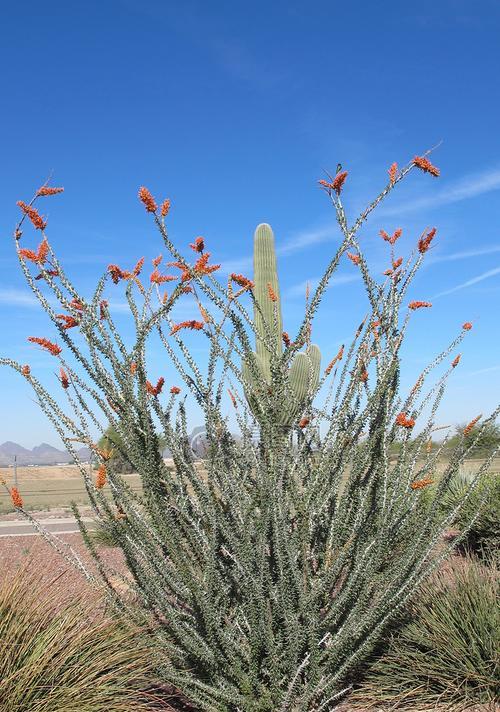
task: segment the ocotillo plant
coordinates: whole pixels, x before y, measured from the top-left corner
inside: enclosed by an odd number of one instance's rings
[[[286,429],[296,421],[297,416],[306,405],[308,397],[317,390],[320,373],[321,353],[317,345],[308,345],[305,353],[296,353],[289,367],[285,358],[281,359],[284,343],[289,346],[289,337],[283,330],[282,312],[273,233],[269,225],[260,223],[254,234],[254,317],[256,342],[255,365],[258,375],[256,380],[249,364],[244,361],[242,365],[243,376],[250,386],[245,394],[256,419],[263,425],[266,421],[276,419]],[[252,393],[265,389],[273,398],[273,412],[261,411]],[[284,381],[285,389],[279,388]],[[283,377],[283,368],[288,375]]]
[[[170,204],[167,199],[160,207],[146,187],[138,195],[161,235],[175,274],[165,274],[157,257],[147,284],[142,281],[143,259],[130,270],[111,264],[91,296],[80,293],[70,280],[45,236],[46,222],[34,206],[34,201],[62,190],[43,186],[30,204],[19,202],[23,217],[15,232],[15,245],[24,277],[59,333],[60,344],[43,336],[29,337],[57,361],[58,382],[42,384],[28,364],[1,359],[31,383],[39,403],[79,466],[92,506],[122,550],[130,573],[125,591],[95,549],[81,518],[79,527],[97,566],[94,572],[49,532],[43,534],[90,580],[106,587],[111,603],[134,619],[147,620],[164,653],[158,664],[166,681],[175,685],[201,709],[213,712],[325,712],[348,690],[357,668],[380,640],[388,624],[431,571],[453,547],[436,548],[444,530],[470,498],[496,451],[482,463],[463,498],[451,512],[441,513],[437,504],[455,471],[500,409],[484,420],[473,418],[452,452],[430,507],[419,506],[421,493],[431,482],[441,448],[428,448],[447,380],[459,363],[460,355],[451,355],[473,326],[466,320],[458,334],[421,373],[408,393],[400,386],[401,348],[412,315],[432,305],[423,300],[407,301],[408,288],[431,247],[437,230],[424,231],[406,261],[394,251],[402,230],[380,234],[390,247],[389,266],[381,278],[370,269],[361,247],[359,228],[408,173],[417,169],[436,177],[440,174],[426,156],[417,156],[400,171],[395,163],[378,197],[352,222],[348,222],[341,199],[347,172],[320,182],[336,210],[341,239],[307,305],[298,333],[279,359],[275,357],[280,326],[277,309],[269,334],[257,314],[270,306],[249,278],[232,273],[226,286],[218,280],[201,236],[191,244],[196,260],[184,258],[169,237],[166,225]],[[285,430],[277,407],[290,385],[286,368],[307,341],[314,316],[338,265],[347,258],[358,269],[366,291],[369,312],[347,345],[329,361],[317,386],[311,378],[306,410]],[[143,494],[139,496],[115,470],[109,454],[95,443],[109,425],[116,430],[126,455],[142,479]],[[186,391],[192,395],[203,412],[208,450],[202,469],[192,460],[187,443]],[[136,335],[132,343],[120,335],[105,291],[109,278],[117,290],[123,281]],[[152,335],[162,344],[178,379],[169,387],[146,351]],[[89,444],[101,464],[94,478],[78,458],[75,442]],[[25,246],[23,228],[27,218],[44,236],[37,250]],[[264,347],[271,355],[269,388],[258,388],[266,362],[257,360]],[[172,317],[179,300],[191,300],[192,318],[180,322]],[[190,348],[203,338],[210,345],[206,363],[197,363]],[[175,467],[168,469],[160,454],[159,431],[172,455]],[[11,490],[13,505],[27,517],[21,491]],[[252,319],[244,301],[249,297],[258,312]],[[296,425],[302,434],[297,447],[293,439]],[[161,285],[177,282],[168,295]],[[313,436],[320,440],[315,453],[310,445]],[[246,404],[245,392],[250,399],[256,419]],[[252,437],[257,426],[260,443]]]

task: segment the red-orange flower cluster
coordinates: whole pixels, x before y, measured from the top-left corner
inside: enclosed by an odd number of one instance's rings
[[[176,395],[180,393],[181,391],[180,387],[176,386],[172,386],[170,389],[170,393]]]
[[[201,253],[203,252],[205,246],[204,242],[204,238],[200,236],[195,239],[194,243],[190,243],[189,246],[192,250],[196,252]]]
[[[139,189],[138,196],[148,212],[156,212],[157,208],[157,205],[152,195],[148,189],[144,186]]]
[[[472,329],[472,323],[470,322],[466,322],[462,325],[462,329],[468,331]]]
[[[51,187],[44,185],[37,191],[36,195],[40,197],[47,196],[49,196],[57,194],[64,192],[64,188],[62,187]]]
[[[137,363],[134,361],[132,361],[130,365],[130,373],[133,377],[135,375],[137,368]]]
[[[346,256],[356,265],[358,265],[360,262],[360,256],[349,252],[346,252]]]
[[[78,299],[74,298],[70,303],[69,306],[74,309],[78,311],[82,312],[85,310],[85,306]]]
[[[415,310],[421,308],[427,308],[432,307],[432,303],[424,301],[415,300],[415,301],[410,302],[408,306],[410,310]]]
[[[433,484],[434,480],[430,478],[423,478],[423,479],[415,481],[410,484],[410,486],[412,490],[416,490],[421,489],[429,485]]]
[[[410,417],[409,419],[405,413],[401,411],[396,418],[396,424],[407,429],[412,429],[415,424],[415,419]]]
[[[337,174],[334,179],[331,185],[333,190],[339,195],[343,187],[343,185],[347,177],[348,173],[346,170]]]
[[[23,201],[18,201],[17,204],[21,209],[28,217],[31,221],[35,228],[43,231],[47,227],[47,223],[40,215],[36,209],[28,205]]]
[[[394,270],[401,266],[403,259],[402,257],[401,257],[396,260],[392,262],[392,266]]]
[[[310,422],[310,419],[307,417],[303,417],[299,422],[298,426],[302,429],[306,427]]]
[[[208,260],[211,254],[207,252],[201,255],[199,259],[196,262],[193,267],[194,272],[199,275],[209,274],[221,268],[221,264],[213,265],[208,265]]]
[[[46,338],[36,337],[28,337],[28,341],[37,344],[41,346],[51,353],[52,355],[56,356],[60,354],[62,350],[58,345],[53,343]]]
[[[394,231],[393,236],[389,236],[387,232],[384,230],[380,230],[380,234],[383,239],[388,242],[390,243],[388,244],[394,245],[395,243],[399,238],[402,234],[402,230],[403,229],[399,228]]]
[[[235,397],[231,390],[228,388],[227,390],[229,395],[232,402],[233,407],[236,409],[238,408],[238,405]]]
[[[271,283],[267,283],[267,288],[269,299],[274,303],[278,301],[278,298],[272,287]]]
[[[36,253],[32,250],[23,248],[19,249],[19,254],[25,259],[36,263],[40,265],[44,264],[47,258],[49,250],[48,240],[45,237],[40,244]]]
[[[26,364],[22,366],[21,371],[22,375],[27,376],[29,376],[31,372],[30,366],[27,364]]]
[[[337,354],[330,362],[325,369],[325,375],[329,375],[334,365],[343,358],[344,349],[344,345],[341,345],[341,346]]]
[[[97,489],[101,489],[105,486],[107,479],[107,472],[106,467],[103,463],[99,466],[97,474],[95,486]]]
[[[480,414],[466,425],[463,432],[464,436],[468,436],[469,435],[476,424],[481,418],[483,414]]]
[[[288,348],[291,344],[291,340],[288,333],[286,332],[282,332],[282,339],[285,346],[286,347]]]
[[[391,186],[395,183],[396,178],[398,169],[398,165],[395,161],[394,164],[393,162],[388,170],[388,172]]]
[[[452,362],[451,365],[452,368],[455,368],[459,363],[461,358],[461,354],[458,354]]]
[[[157,382],[156,386],[154,386],[148,381],[146,381],[146,389],[147,393],[151,395],[156,397],[161,393],[165,380],[163,377],[160,377]]]
[[[70,384],[69,383],[69,379],[67,374],[63,368],[61,366],[60,371],[60,381],[63,388],[64,389],[68,389]]]
[[[155,269],[152,273],[150,277],[151,283],[159,284],[171,281],[176,281],[177,277],[170,275],[161,275],[159,270]]]
[[[186,328],[194,330],[202,330],[204,325],[203,323],[195,320],[188,320],[174,325],[170,333],[172,335],[176,333],[180,330]]]
[[[171,205],[171,201],[169,199],[165,199],[161,205],[160,210],[161,216],[164,217],[169,213]]]
[[[55,317],[64,322],[61,327],[66,330],[78,326],[80,322],[71,315],[60,314]]]
[[[12,487],[10,490],[10,494],[13,505],[17,508],[22,508],[23,506],[23,500],[18,489],[16,487]]]
[[[319,185],[327,190],[330,195],[332,190],[336,192],[338,196],[342,189],[344,183],[348,174],[346,170],[342,172],[339,172],[331,182],[329,182],[323,179],[318,180]]]
[[[414,164],[423,171],[431,174],[432,176],[437,177],[440,175],[440,170],[436,167],[425,157],[415,156],[413,160]]]
[[[433,239],[436,233],[436,228],[434,227],[424,236],[419,239],[418,245],[418,249],[421,254],[424,254],[428,250]]]
[[[241,274],[231,273],[230,278],[237,284],[244,289],[249,290],[253,289],[254,285],[254,282],[248,279]]]

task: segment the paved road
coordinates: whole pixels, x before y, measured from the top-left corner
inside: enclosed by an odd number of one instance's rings
[[[15,536],[34,536],[39,535],[30,522],[24,520],[22,521],[6,521],[0,522],[0,537]],[[79,531],[76,521],[73,517],[67,517],[65,518],[58,518],[38,520],[42,526],[50,532],[55,534],[66,533],[78,533]],[[89,528],[92,528],[93,519],[83,516],[82,521],[86,523]]]

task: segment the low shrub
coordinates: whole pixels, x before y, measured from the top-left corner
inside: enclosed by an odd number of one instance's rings
[[[58,593],[57,578],[47,584],[29,571],[32,563],[20,568],[15,575],[3,580],[0,586],[0,712],[120,712],[137,712],[150,709],[154,696],[142,691],[155,688],[152,679],[152,651],[149,643],[140,634],[139,630],[115,620],[111,620],[95,609],[95,597],[81,598],[55,609]],[[165,702],[158,709],[170,709]]]
[[[498,557],[500,546],[500,477],[496,474],[489,474],[484,476],[476,489],[465,505],[459,511],[453,525],[462,530],[473,517],[474,513],[479,509],[478,514],[460,547],[467,549],[483,558],[488,554]],[[474,473],[459,471],[450,481],[440,501],[440,507],[443,512],[451,512],[463,500],[474,477]],[[486,556],[486,561],[491,557]]]
[[[499,589],[498,565],[490,557],[487,568],[473,556],[464,559],[453,557],[447,567],[428,580],[406,610],[406,618],[399,629],[394,628],[389,636],[386,650],[377,658],[374,654],[362,682],[349,698],[353,708],[366,710],[375,708],[426,710],[445,709],[449,712],[458,712],[474,705],[494,705],[500,694],[499,660],[500,640],[500,619],[497,606]]]

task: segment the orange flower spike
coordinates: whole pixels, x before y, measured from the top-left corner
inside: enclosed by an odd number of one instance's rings
[[[402,264],[403,260],[403,258],[401,257],[396,260],[392,262],[393,269],[397,269]]]
[[[193,269],[196,273],[201,275],[205,274],[209,274],[219,269],[220,269],[221,265],[208,265],[208,260],[210,256],[210,253],[204,253],[196,262],[193,267]],[[181,279],[183,281],[190,278],[189,273],[186,270]]]
[[[287,332],[282,332],[282,339],[285,346],[286,347],[288,348],[290,346],[291,342],[289,335]]]
[[[396,178],[398,170],[398,165],[395,161],[394,164],[393,162],[388,170],[389,178],[391,186],[394,185]]]
[[[132,361],[130,365],[130,373],[133,377],[135,375],[137,368],[137,363],[134,361]]]
[[[204,238],[200,236],[195,239],[194,243],[190,243],[189,246],[192,250],[198,253],[202,253],[204,250],[205,246],[204,242]]]
[[[345,181],[349,172],[344,171],[337,174],[333,181],[331,185],[332,189],[339,195],[340,195],[342,189]]]
[[[125,274],[118,266],[114,264],[110,264],[107,268],[112,280],[114,284],[118,284],[119,281],[124,278]]]
[[[421,489],[429,485],[433,484],[434,480],[430,478],[423,478],[425,479],[418,480],[411,483],[410,486],[412,490],[416,490]]]
[[[28,217],[36,229],[43,231],[47,227],[47,223],[40,215],[36,209],[28,205],[23,201],[18,201],[17,204],[21,209]]]
[[[60,379],[61,385],[65,390],[69,388],[69,384],[70,385],[68,376],[64,369],[61,366],[60,371]]]
[[[326,189],[331,190],[332,188],[332,184],[327,181],[323,179],[319,179],[321,180],[318,180],[318,184],[322,187]]]
[[[51,353],[52,355],[56,356],[60,354],[63,349],[57,345],[51,342],[48,339],[39,337],[28,337],[28,342],[35,343],[41,346]]]
[[[96,478],[95,486],[97,489],[101,489],[105,486],[107,479],[107,471],[106,467],[103,463],[99,466]]]
[[[409,303],[408,307],[409,309],[414,310],[422,308],[428,308],[432,307],[432,303],[424,301],[420,301],[416,300]]]
[[[235,397],[231,390],[228,388],[227,390],[229,395],[232,402],[233,407],[236,409],[238,408],[238,405]]]
[[[181,391],[180,387],[176,386],[172,386],[170,389],[170,393],[174,395],[176,395],[180,393]]]
[[[271,283],[267,283],[267,288],[269,299],[274,303],[278,302],[278,298],[272,287]]]
[[[424,236],[419,239],[418,245],[418,249],[421,254],[424,254],[428,250],[433,239],[437,231],[435,227],[434,227]]]
[[[472,323],[470,322],[466,322],[462,325],[462,329],[468,331],[472,329]]]
[[[203,323],[195,320],[188,320],[174,325],[170,333],[171,336],[176,333],[180,330],[186,328],[194,330],[202,330],[204,325]]]
[[[148,189],[144,186],[139,189],[138,196],[141,201],[144,205],[147,211],[154,213],[157,211],[157,205],[152,195]]]
[[[397,240],[399,239],[402,234],[402,228],[397,228],[390,239],[390,244],[393,245],[394,245]]]
[[[298,424],[301,429],[303,429],[310,423],[310,419],[306,417],[303,417],[299,422],[299,424]]]
[[[361,382],[366,383],[368,380],[368,372],[365,370],[367,369],[363,369],[360,374],[359,379]]]
[[[396,424],[406,429],[410,429],[414,427],[415,423],[415,419],[407,417],[406,413],[400,412],[396,418]]]
[[[461,354],[458,354],[452,362],[451,365],[452,368],[455,368],[459,363],[461,358]]]
[[[38,261],[38,254],[32,250],[26,248],[22,248],[20,249],[19,250],[19,255],[24,258],[24,259],[29,261],[36,262]]]
[[[22,375],[27,376],[29,376],[31,373],[30,365],[26,364],[22,366],[21,371]]]
[[[10,490],[10,494],[12,502],[14,506],[15,507],[19,509],[23,508],[23,500],[17,487],[12,487]]]
[[[171,206],[171,202],[169,199],[165,199],[161,205],[160,210],[161,215],[162,217],[166,217],[170,210]]]
[[[144,256],[138,260],[132,272],[133,276],[138,276],[142,270],[145,260]]]
[[[470,434],[474,427],[481,418],[483,414],[480,414],[466,425],[463,432],[464,436],[466,437]]]
[[[51,196],[57,194],[64,192],[64,187],[51,187],[44,185],[36,193],[37,197]]]
[[[161,262],[164,256],[160,255],[159,256],[155,258],[152,262],[152,263],[154,267],[158,267]]]
[[[85,310],[85,306],[77,299],[75,298],[70,302],[69,306],[78,311],[82,312]]]
[[[425,157],[415,156],[413,160],[414,165],[421,169],[424,172],[429,173],[435,177],[439,177],[441,171],[436,167]]]
[[[337,354],[330,362],[325,369],[325,376],[329,375],[334,365],[343,358],[344,346],[342,344]]]
[[[78,326],[80,322],[72,316],[63,314],[60,314],[55,317],[64,322],[60,327],[65,330]]]
[[[241,274],[231,273],[230,277],[234,282],[240,286],[245,289],[251,290],[254,286],[254,282],[248,279]]]
[[[346,252],[346,256],[350,259],[353,264],[357,265],[360,263],[360,259],[359,255],[353,254],[349,252]]]
[[[210,323],[211,319],[210,315],[208,313],[204,307],[199,303],[198,302],[198,307],[203,320],[206,324]]]

